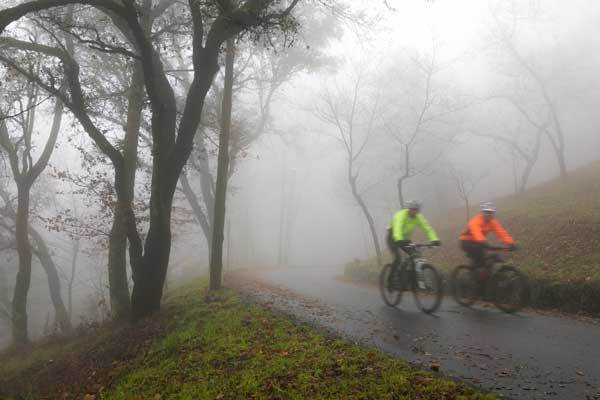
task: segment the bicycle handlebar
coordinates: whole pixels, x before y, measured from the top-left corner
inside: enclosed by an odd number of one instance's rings
[[[486,250],[497,251],[516,251],[516,249],[511,249],[510,247],[500,246],[486,246]]]
[[[417,248],[428,248],[439,247],[439,246],[431,244],[414,244],[414,243],[410,245],[410,247]]]

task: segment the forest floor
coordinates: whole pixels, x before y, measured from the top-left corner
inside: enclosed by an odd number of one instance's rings
[[[69,338],[50,338],[34,344],[25,354],[10,348],[0,354],[0,399],[197,399],[307,399],[329,398],[368,399],[494,399],[494,394],[486,394],[435,373],[416,368],[404,361],[387,357],[381,352],[317,331],[310,326],[291,319],[265,305],[253,303],[235,291],[227,289],[214,294],[207,294],[205,281],[199,281],[194,284],[171,290],[160,313],[134,325],[118,325],[108,324],[81,328]]]

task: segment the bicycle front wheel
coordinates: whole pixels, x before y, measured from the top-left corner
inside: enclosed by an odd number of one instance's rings
[[[452,289],[452,294],[456,302],[462,306],[469,307],[474,303],[476,296],[477,288],[477,284],[473,276],[473,273],[470,267],[463,265],[456,268],[452,273],[450,280]]]
[[[415,271],[413,282],[413,292],[417,306],[424,312],[429,314],[435,312],[439,307],[441,303],[443,295],[442,278],[435,268],[429,264],[422,264],[419,271]]]
[[[379,280],[380,292],[385,304],[391,307],[395,306],[400,302],[402,293],[401,269],[390,264],[386,264],[380,274]]]
[[[524,307],[527,303],[529,290],[526,277],[514,267],[506,265],[499,268],[492,277],[493,302],[501,310],[507,313],[515,313]]]

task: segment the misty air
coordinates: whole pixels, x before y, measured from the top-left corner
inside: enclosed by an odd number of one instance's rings
[[[600,112],[600,3],[590,0],[107,0],[0,0],[0,399],[600,399]]]

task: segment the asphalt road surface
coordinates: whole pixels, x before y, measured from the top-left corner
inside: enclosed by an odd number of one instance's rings
[[[378,348],[393,356],[399,357],[426,368],[439,363],[441,373],[496,392],[505,398],[520,399],[600,399],[600,324],[571,317],[526,311],[516,315],[508,315],[490,307],[463,308],[446,296],[436,315],[426,315],[416,308],[411,293],[406,293],[397,309],[385,306],[376,287],[345,282],[340,278],[342,271],[338,268],[297,267],[285,269],[261,271],[252,275],[245,273],[235,273],[228,277],[227,284],[240,288],[252,297],[265,304],[344,337]]]

